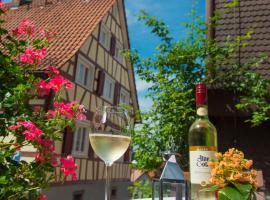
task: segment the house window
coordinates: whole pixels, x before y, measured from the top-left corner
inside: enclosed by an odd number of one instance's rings
[[[101,24],[100,32],[100,36],[99,40],[102,45],[108,50],[109,50],[110,46],[111,35],[109,29],[103,24]]]
[[[105,77],[104,85],[103,94],[102,96],[108,101],[111,103],[113,103],[114,93],[115,84],[115,80],[110,77],[106,74]]]
[[[121,52],[123,49],[122,45],[118,42],[116,42],[115,49],[114,57],[121,63],[123,62],[123,59],[122,52]]]
[[[119,104],[124,104],[129,105],[129,101],[130,97],[129,92],[122,88],[121,87],[120,94]]]
[[[76,126],[76,128],[73,141],[73,147],[72,154],[76,156],[87,156],[88,154],[89,141],[88,138],[89,131],[90,129],[88,124],[83,122],[78,122]]]
[[[76,74],[76,82],[92,91],[94,78],[95,68],[95,67],[91,62],[87,60],[83,57],[80,55],[79,54],[78,58]]]

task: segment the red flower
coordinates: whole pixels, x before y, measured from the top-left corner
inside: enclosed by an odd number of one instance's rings
[[[38,150],[36,155],[35,156],[36,160],[43,163],[50,163],[53,167],[58,166],[57,157],[58,157],[56,153],[55,152],[55,148],[54,141],[48,138],[43,138],[45,139],[40,139],[39,138],[38,143],[40,146]]]
[[[56,67],[52,66],[47,66],[47,68],[48,72],[47,72],[50,77],[54,76],[55,75],[59,75],[60,73],[60,72]]]
[[[43,194],[40,194],[37,198],[37,200],[48,200],[47,196]]]
[[[50,85],[47,84],[46,81],[42,80],[37,83],[39,90],[38,95],[42,97],[49,94],[50,93],[50,89],[51,89]]]
[[[29,121],[25,121],[23,122],[17,122],[17,124],[15,125],[10,126],[9,129],[10,130],[14,130],[12,131],[16,130],[21,127],[23,127],[27,130],[25,130],[21,133],[25,136],[26,140],[32,141],[36,141],[43,133],[40,129],[36,127],[36,126],[33,122]]]
[[[59,75],[55,75],[59,73],[59,70],[55,68],[51,67],[50,69],[49,67],[49,76],[51,76],[54,74],[55,76],[54,76],[47,82],[43,80],[42,80],[38,82],[38,86],[40,90],[39,91],[39,96],[49,95],[50,89],[54,90],[55,92],[59,92],[61,88],[63,86],[68,89],[72,88],[72,86],[73,86],[71,82],[65,79],[61,76]]]
[[[59,103],[57,102],[54,103],[55,110],[49,110],[47,114],[48,114],[48,118],[53,118],[55,115],[60,114],[68,119],[76,118],[76,119],[80,120],[84,120],[86,119],[85,112],[86,112],[83,105],[79,105],[76,101],[73,101],[66,104],[62,102]]]
[[[2,12],[6,12],[8,10],[6,6],[5,7],[5,3],[1,2],[0,3],[0,9]]]
[[[26,35],[29,36],[33,36],[35,31],[35,27],[34,23],[30,20],[25,20],[21,21],[18,27],[19,28],[17,28],[12,31],[14,35],[18,36],[22,36]]]
[[[49,84],[51,88],[52,89],[56,92],[59,92],[61,87],[61,86],[65,84],[65,80],[62,76],[58,75],[54,77],[49,81],[48,85]]]
[[[53,32],[49,30],[41,28],[39,28],[38,33],[42,36],[46,38],[49,43],[51,43],[53,40],[56,34]]]
[[[26,48],[25,53],[19,55],[21,56],[19,56],[20,62],[24,63],[33,64],[39,64],[41,60],[45,57],[46,53],[46,48],[40,49],[38,49],[36,50],[31,47],[27,47],[29,48]]]
[[[60,168],[60,169],[65,176],[67,176],[71,175],[73,180],[77,180],[78,179],[76,173],[77,168],[78,170],[78,165],[74,163],[74,159],[71,155],[67,156],[67,158],[61,158],[60,161],[62,164]]]

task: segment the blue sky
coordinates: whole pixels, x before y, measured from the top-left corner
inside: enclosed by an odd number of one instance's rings
[[[138,21],[135,15],[142,9],[146,10],[150,15],[153,15],[165,21],[172,33],[172,36],[176,39],[178,39],[185,36],[186,31],[184,26],[181,24],[191,20],[188,14],[192,8],[192,0],[125,0],[127,18],[131,48],[138,50],[142,57],[146,57],[150,56],[155,52],[155,48],[159,42],[158,38],[151,34],[149,29],[141,22]],[[140,108],[145,111],[151,107],[152,103],[151,99],[145,97],[147,94],[147,90],[151,85],[151,84],[139,79],[136,75],[136,82]],[[197,14],[201,16],[205,16],[205,0],[197,0],[196,8]]]

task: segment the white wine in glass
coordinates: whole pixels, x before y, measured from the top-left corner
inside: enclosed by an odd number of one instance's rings
[[[93,124],[93,130],[89,133],[89,137],[91,145],[94,151],[99,158],[103,160],[106,166],[106,179],[105,196],[105,200],[110,200],[110,184],[109,169],[112,164],[117,160],[122,157],[127,150],[130,144],[131,140],[130,134],[132,125],[131,124],[131,119],[128,111],[122,107],[112,106],[104,106],[102,107],[98,107],[93,117],[92,126]]]
[[[110,166],[124,154],[128,148],[130,143],[131,138],[127,136],[119,135],[113,135],[109,133],[99,134],[98,132],[97,134],[93,133],[94,134],[89,134],[91,144],[93,149],[98,156],[100,158],[108,165]]]

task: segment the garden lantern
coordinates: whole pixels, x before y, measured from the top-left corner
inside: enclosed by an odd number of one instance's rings
[[[184,177],[183,172],[179,165],[177,164],[176,160],[175,155],[171,155],[169,159],[166,162],[160,177],[158,178],[153,178],[152,185],[152,200],[187,200],[188,198],[188,184]]]

